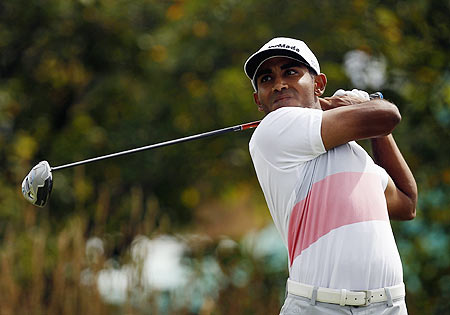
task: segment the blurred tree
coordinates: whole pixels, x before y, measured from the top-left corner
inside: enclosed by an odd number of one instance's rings
[[[15,278],[1,283],[16,284],[18,296],[26,293],[26,283],[34,276],[27,257],[34,246],[45,247],[44,294],[34,299],[45,301],[56,287],[51,270],[60,260],[56,244],[75,219],[81,216],[83,235],[74,236],[78,241],[94,236],[107,240],[106,255],[123,257],[135,236],[206,229],[199,220],[208,218],[205,212],[227,208],[225,226],[239,226],[244,236],[254,222],[269,222],[268,216],[247,150],[250,133],[230,135],[188,143],[55,173],[53,195],[48,208],[38,209],[26,204],[19,192],[20,183],[30,168],[40,160],[48,160],[52,166],[262,118],[252,103],[252,89],[242,70],[245,59],[272,36],[290,36],[304,39],[316,54],[329,80],[327,96],[338,88],[354,88],[354,81],[346,61],[355,66],[354,56],[360,56],[364,71],[373,66],[375,73],[367,73],[361,89],[379,89],[400,108],[404,119],[394,134],[418,181],[420,198],[417,218],[411,222],[393,224],[405,269],[405,281],[409,290],[407,298],[410,314],[440,314],[449,307],[445,295],[450,292],[449,206],[450,202],[449,134],[450,114],[449,1],[331,0],[314,1],[230,0],[131,1],[76,0],[5,0],[0,3],[0,182],[0,250],[4,258],[3,270],[11,270]],[[265,300],[270,292],[257,289],[257,299]],[[16,243],[16,251],[9,247],[8,242]],[[259,283],[272,282],[255,276]],[[35,233],[46,241],[33,240]],[[237,212],[253,213],[244,217]],[[233,224],[237,221],[250,224]]]

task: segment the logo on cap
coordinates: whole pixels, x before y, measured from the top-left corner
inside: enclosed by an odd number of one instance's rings
[[[290,49],[297,52],[298,53],[300,53],[300,49],[293,45],[292,46],[284,44],[276,44],[278,45],[273,45],[266,47],[269,49],[277,48],[281,48]]]

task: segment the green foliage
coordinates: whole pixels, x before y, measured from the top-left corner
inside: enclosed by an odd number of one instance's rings
[[[81,294],[77,278],[84,263],[82,243],[94,235],[106,241],[108,256],[123,259],[135,236],[193,231],[216,236],[206,223],[199,223],[199,213],[228,209],[222,226],[241,229],[232,236],[242,238],[255,222],[270,222],[247,150],[250,132],[202,140],[54,173],[54,189],[49,207],[42,209],[33,208],[21,196],[19,185],[31,167],[41,160],[47,160],[53,166],[262,118],[253,103],[251,86],[242,70],[245,58],[273,36],[290,36],[304,39],[316,54],[329,80],[326,95],[330,95],[338,88],[354,88],[344,66],[345,53],[356,50],[385,61],[386,79],[380,87],[386,97],[399,106],[404,119],[395,132],[396,139],[417,180],[419,188],[418,219],[393,225],[405,269],[405,281],[409,290],[407,298],[410,314],[441,314],[449,291],[450,168],[449,163],[450,87],[448,1],[389,1],[359,0],[289,1],[257,0],[171,1],[151,0],[117,1],[95,0],[5,0],[0,3],[0,175],[0,240],[1,268],[0,291],[10,288],[10,305],[2,309],[1,314],[11,314],[27,307],[17,302],[31,292],[37,315],[48,306],[49,312],[75,314],[77,301],[92,300],[96,313],[107,313],[108,309],[93,290]],[[285,273],[278,273],[274,281],[266,271],[255,269],[251,278],[263,287],[224,288],[215,305],[216,314],[233,312],[227,305],[252,291],[254,295],[242,300],[242,312],[251,314],[256,300],[269,301],[275,311],[279,306],[279,295],[268,288],[283,284]],[[58,286],[77,292],[69,304],[59,305],[55,299],[65,297]],[[238,253],[233,259],[256,267],[260,262]],[[79,259],[70,267],[60,259]],[[241,212],[251,213],[253,219],[242,217]],[[76,235],[76,225],[84,235]]]

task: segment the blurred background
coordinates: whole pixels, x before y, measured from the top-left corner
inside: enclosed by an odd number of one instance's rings
[[[273,226],[248,153],[248,144],[252,131],[229,134],[55,172],[53,193],[47,208],[37,208],[26,202],[21,194],[21,182],[33,166],[44,159],[53,166],[263,118],[253,102],[251,85],[242,70],[246,58],[274,36],[288,36],[303,39],[314,51],[329,82],[324,96],[330,96],[337,88],[380,91],[400,108],[403,118],[394,135],[417,180],[420,195],[416,220],[392,224],[403,263],[409,314],[449,314],[450,276],[450,192],[449,137],[450,115],[450,1],[435,0],[321,0],[240,0],[1,0],[0,11],[0,314],[279,314],[287,275],[287,252]]]

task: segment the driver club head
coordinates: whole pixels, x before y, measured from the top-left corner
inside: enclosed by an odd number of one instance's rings
[[[47,161],[40,161],[37,165],[33,167],[29,173],[24,179],[22,183],[22,193],[27,200],[34,205],[41,207],[45,206],[49,198],[52,188],[53,183],[52,178],[51,167]]]

